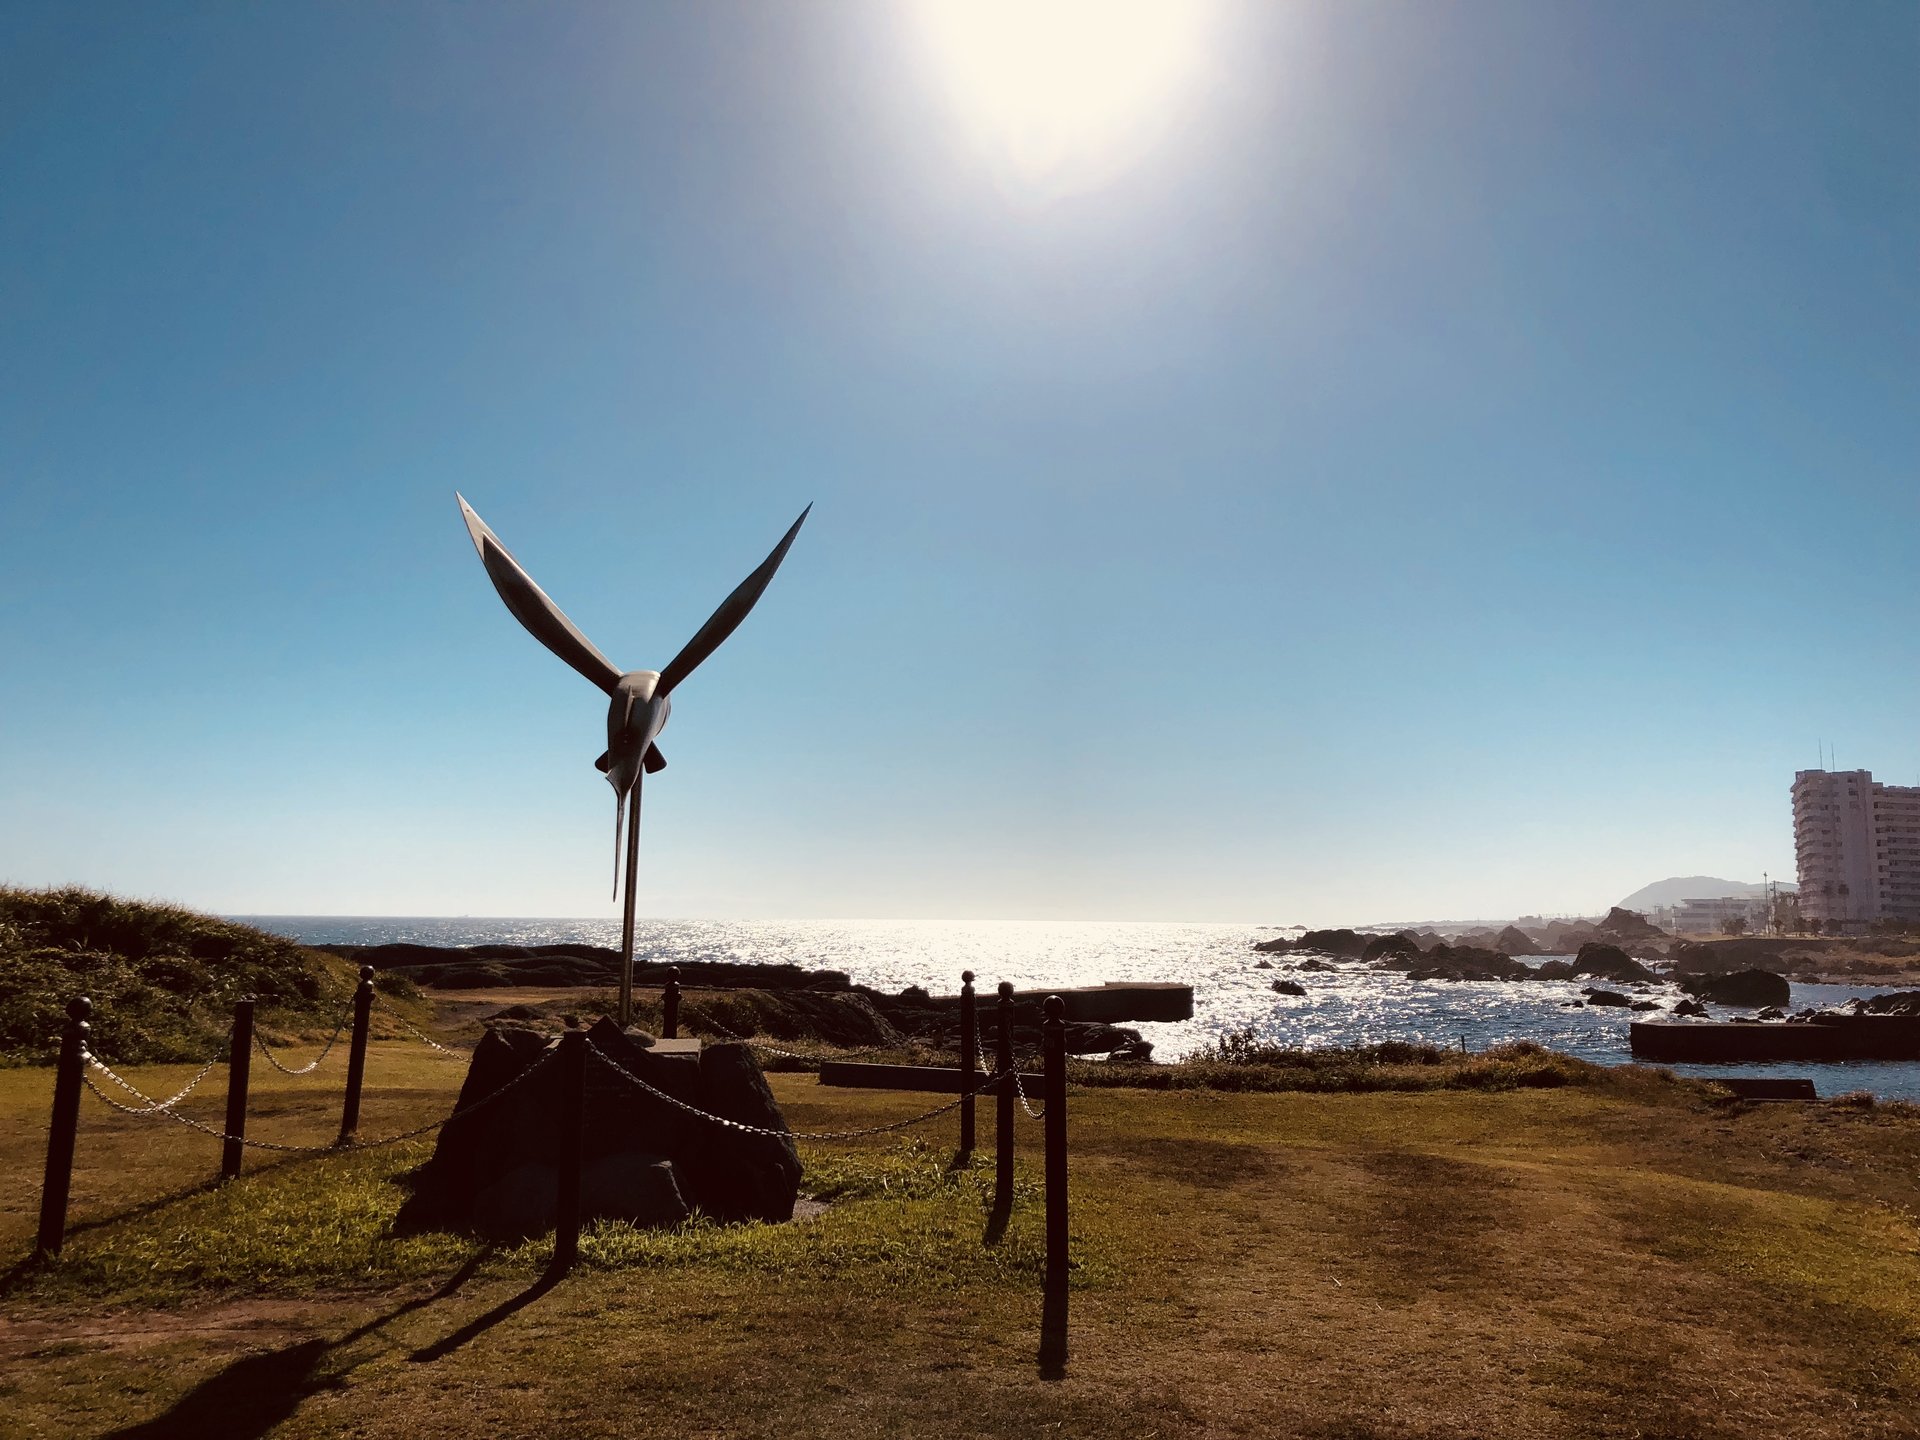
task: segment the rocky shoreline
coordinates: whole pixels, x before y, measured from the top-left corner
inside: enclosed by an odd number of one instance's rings
[[[957,1054],[961,1042],[959,997],[935,996],[916,986],[892,994],[853,982],[843,971],[806,969],[789,963],[698,961],[673,965],[635,962],[632,981],[637,990],[657,990],[674,973],[688,998],[684,1012],[690,1029],[720,1029],[742,1038],[816,1042],[846,1048],[899,1045]],[[377,946],[321,945],[311,947],[441,993],[494,989],[611,989],[619,985],[619,951],[574,942],[536,946],[481,945],[450,948],[396,942]],[[1068,1020],[1067,1052],[1122,1062],[1149,1060],[1153,1047],[1135,1028],[1096,1020]],[[1015,998],[1014,1037],[1017,1048],[1028,1052],[1040,1044],[1043,996],[1032,992]],[[486,1019],[512,1025],[559,1019],[552,1006],[517,1004]],[[990,1037],[994,996],[990,990],[981,993],[979,1024]]]
[[[1449,943],[1436,937],[1425,946],[1417,933],[1370,934],[1346,929],[1308,932],[1298,938],[1256,942],[1251,948],[1263,956],[1294,956],[1277,968],[1306,972],[1351,972],[1354,968],[1401,973],[1414,980],[1466,983],[1521,983],[1586,979],[1630,988],[1626,992],[1589,984],[1566,1007],[1622,1007],[1638,1012],[1662,1012],[1681,1019],[1709,1017],[1709,1005],[1755,1013],[1745,1020],[1827,1023],[1856,1016],[1920,1016],[1920,989],[1855,1000],[1841,1010],[1806,1009],[1788,1016],[1792,982],[1869,984],[1853,975],[1834,980],[1820,971],[1818,941],[1747,939],[1696,942],[1665,935],[1636,915],[1617,910],[1588,932],[1605,938],[1587,938],[1571,957],[1524,961],[1516,954],[1541,955],[1530,937],[1511,926],[1493,937],[1511,942],[1513,950]],[[1888,967],[1867,972],[1896,976],[1910,942],[1894,940]],[[1308,992],[1297,982],[1279,977],[1271,984],[1275,993],[1303,998]],[[1677,987],[1681,997],[1669,1006],[1652,996],[1659,987]],[[1255,966],[1276,969],[1274,960],[1261,958]]]

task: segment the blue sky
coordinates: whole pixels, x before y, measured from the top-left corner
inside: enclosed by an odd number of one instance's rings
[[[818,507],[758,611],[680,692],[647,803],[640,908],[655,915],[1168,918],[1290,923],[1591,910],[1665,874],[1790,875],[1788,782],[1831,739],[1841,764],[1920,781],[1920,9],[1910,5],[1527,3],[1198,5],[1194,65],[1129,116],[1125,139],[1035,170],[1013,160],[911,6],[7,5],[0,33],[0,879],[87,884],[239,913],[609,914],[612,794],[589,764],[603,746],[603,697],[523,634],[490,591],[459,521],[455,487],[617,664],[662,665],[810,500]]]

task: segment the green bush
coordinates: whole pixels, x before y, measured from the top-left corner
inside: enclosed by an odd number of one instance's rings
[[[57,1050],[68,1001],[83,994],[93,1002],[90,1047],[105,1060],[134,1063],[205,1060],[224,1051],[234,1001],[250,996],[258,1002],[260,1018],[286,1030],[330,1024],[352,993],[355,972],[342,961],[262,931],[175,906],[127,901],[71,886],[47,890],[0,889],[0,1056],[13,1063],[49,1060]]]

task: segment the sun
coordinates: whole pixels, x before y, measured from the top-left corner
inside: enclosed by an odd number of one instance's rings
[[[1205,0],[920,0],[916,7],[931,59],[947,81],[960,114],[1018,175],[1029,180],[1089,179],[1112,173],[1164,128],[1181,93],[1193,84],[1202,68],[1210,7]]]

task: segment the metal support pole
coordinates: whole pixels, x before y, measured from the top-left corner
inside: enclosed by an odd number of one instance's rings
[[[230,1041],[229,1075],[221,1173],[222,1180],[234,1179],[241,1173],[253,1036],[254,1000],[236,1001]]]
[[[585,1120],[585,1078],[588,1038],[585,1029],[570,1028],[561,1036],[558,1060],[561,1103],[554,1252],[551,1269],[556,1273],[570,1270],[578,1259],[578,1242],[581,1219],[581,1174]]]
[[[71,1183],[72,1164],[77,1133],[78,1110],[91,1008],[89,999],[78,996],[67,1006],[68,1022],[64,1028],[51,1117],[36,1248],[36,1254],[57,1255],[62,1248]]]
[[[679,970],[677,966],[670,966],[667,979],[662,988],[663,1038],[672,1039],[677,1038],[680,1001]]]
[[[373,989],[374,967],[362,966],[354,1001],[354,1013],[341,1127],[336,1144],[348,1144],[358,1125]]]
[[[622,939],[622,960],[617,1023],[623,1031],[632,1023],[632,983],[635,913],[635,899],[642,799],[642,777],[637,776],[632,790],[627,833]]]
[[[998,987],[998,1029],[996,1059],[996,1168],[994,1208],[1004,1215],[1011,1207],[1013,1190],[1014,1105],[1015,1097],[1013,1074],[1013,984],[1002,981]]]
[[[1067,1288],[1069,1265],[1069,1244],[1066,1112],[1066,1041],[1064,1001],[1057,995],[1047,997],[1043,1029],[1046,1259],[1041,1355],[1042,1366],[1063,1364],[1067,1354]]]
[[[973,1092],[977,1087],[978,1058],[977,1053],[977,1003],[974,986],[974,972],[967,970],[962,975],[963,982],[960,993],[960,1065],[962,1073],[962,1098],[960,1110],[959,1153],[964,1157],[971,1157],[976,1141],[976,1104]]]

